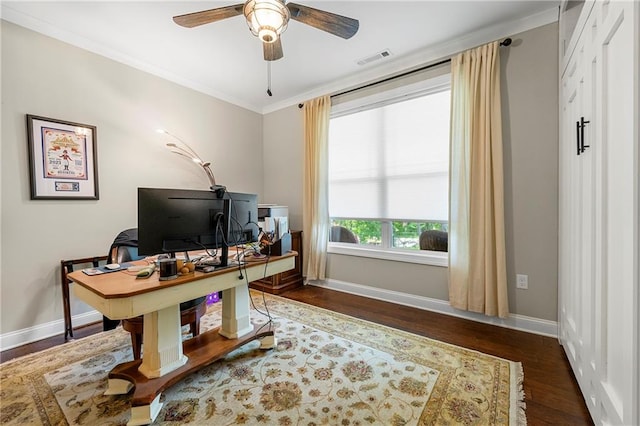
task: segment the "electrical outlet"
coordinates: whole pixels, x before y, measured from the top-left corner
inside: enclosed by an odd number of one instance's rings
[[[528,275],[521,274],[517,274],[517,280],[516,287],[519,289],[528,289]]]

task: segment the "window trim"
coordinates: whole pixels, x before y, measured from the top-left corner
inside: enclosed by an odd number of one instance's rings
[[[353,101],[345,104],[341,104],[333,107],[330,114],[330,118],[337,118],[358,113],[386,107],[395,104],[451,90],[450,74],[446,74],[432,79],[431,84],[426,87],[420,87],[425,85],[420,83],[419,88],[404,87],[407,91],[399,92],[391,96],[387,93],[382,93],[359,99],[358,102]]]
[[[409,75],[401,75],[396,78],[390,79],[386,79],[376,84],[368,85],[359,89],[352,90],[331,97],[331,115],[336,114],[342,115],[350,110],[356,110],[366,105],[395,98],[400,98],[409,95],[413,92],[418,92],[439,86],[445,83],[450,87],[451,79],[451,66],[449,61],[422,70],[415,70],[420,72]]]
[[[449,253],[423,250],[417,251],[411,251],[399,249],[384,249],[363,245],[358,245],[346,243],[329,242],[327,252],[330,254],[344,255],[394,261],[443,267],[448,267],[449,259]]]

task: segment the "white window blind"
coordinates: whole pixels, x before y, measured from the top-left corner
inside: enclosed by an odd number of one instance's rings
[[[448,221],[449,118],[450,114],[450,103],[449,74],[419,84],[420,88],[405,87],[344,103],[333,109],[329,135],[329,208],[331,217],[370,219],[386,219],[416,221]]]

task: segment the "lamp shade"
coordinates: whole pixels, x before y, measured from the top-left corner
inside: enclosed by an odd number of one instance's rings
[[[249,0],[244,7],[244,13],[249,27],[252,33],[266,43],[271,43],[276,41],[281,33],[286,30],[290,15],[288,8],[280,0]]]

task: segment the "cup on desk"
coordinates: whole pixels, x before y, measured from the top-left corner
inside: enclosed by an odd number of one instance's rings
[[[178,269],[177,266],[177,262],[175,258],[164,258],[159,260],[159,269],[160,275],[159,280],[169,280],[176,279],[178,275],[177,274]]]

